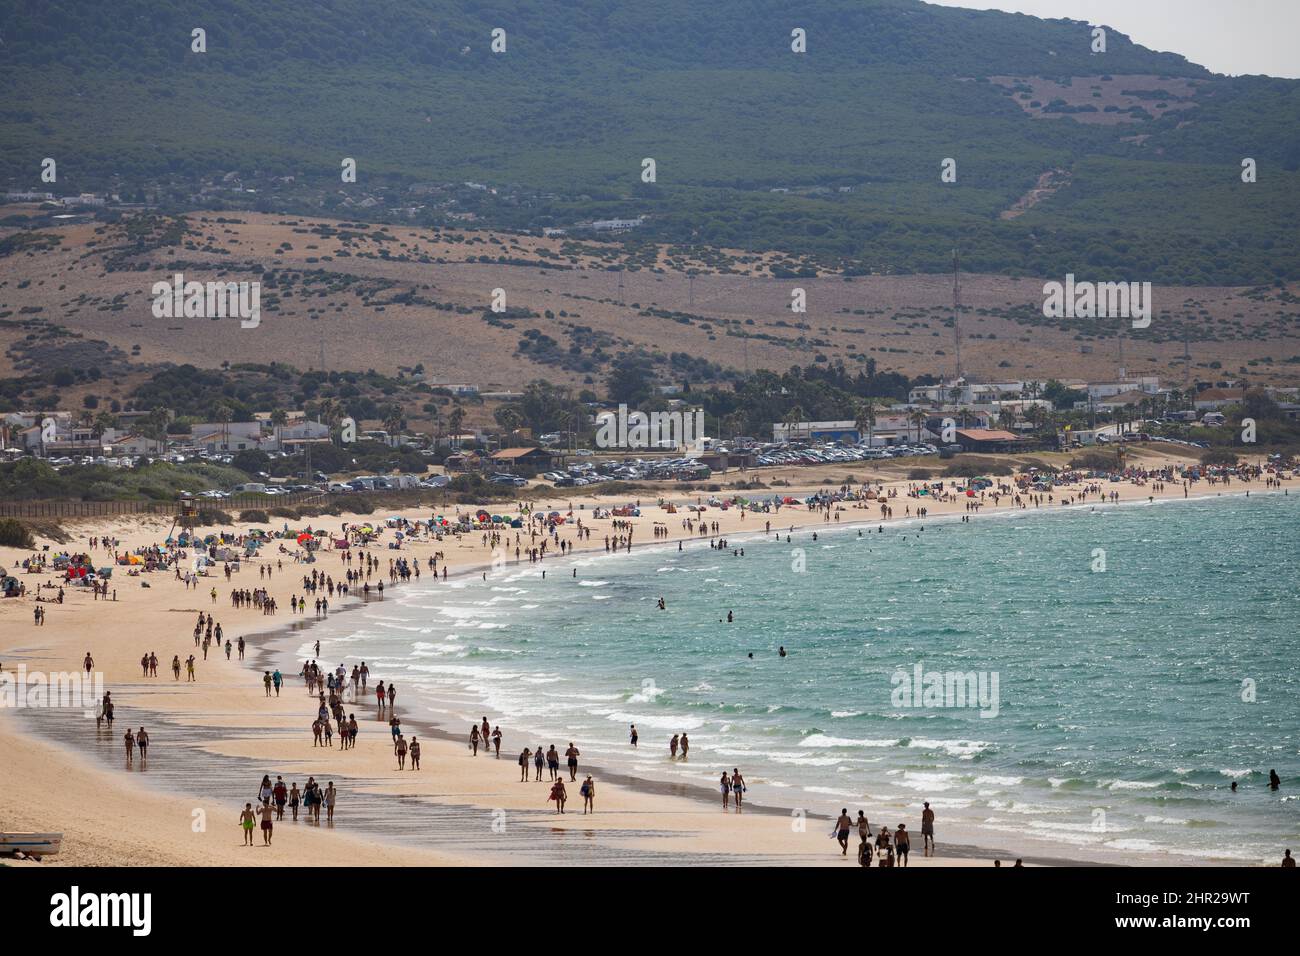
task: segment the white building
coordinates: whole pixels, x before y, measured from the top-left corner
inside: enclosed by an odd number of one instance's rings
[[[1159,393],[1159,378],[1155,376],[1144,376],[1127,378],[1120,381],[1090,383],[1086,386],[1089,397],[1095,400],[1114,397],[1123,393],[1135,391],[1142,392],[1149,396]]]
[[[909,403],[943,404],[948,403],[960,405],[991,401],[1019,396],[1026,391],[1026,384],[1020,381],[996,383],[970,383],[963,379],[934,385],[914,388],[909,391]]]
[[[639,227],[644,223],[644,217],[639,217],[632,219],[614,219],[593,221],[590,228],[595,231],[620,231],[632,229]]]

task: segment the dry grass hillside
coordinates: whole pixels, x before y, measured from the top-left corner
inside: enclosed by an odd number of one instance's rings
[[[609,359],[623,351],[682,353],[725,367],[756,369],[841,361],[852,370],[872,358],[881,370],[950,375],[954,365],[951,276],[828,276],[786,280],[758,274],[777,259],[725,250],[653,248],[467,230],[431,230],[275,215],[195,213],[171,233],[90,222],[40,230],[47,240],[13,248],[0,259],[0,340],[6,349],[4,374],[96,360],[126,381],[133,367],[188,362],[204,367],[277,359],[304,369],[321,367],[389,371],[422,363],[430,377],[510,390],[538,377],[579,386],[604,381]],[[1190,378],[1212,379],[1246,370],[1255,382],[1297,383],[1300,311],[1290,289],[1155,287],[1152,328],[1117,338],[1115,320],[1048,321],[1041,316],[1042,282],[965,274],[961,278],[963,369],[979,379],[1114,378],[1122,357],[1129,374],[1154,374],[1181,385],[1185,337],[1191,358]],[[262,279],[261,326],[244,330],[235,319],[154,318],[152,285],[180,270],[191,281]],[[791,293],[797,287],[807,290],[807,314],[791,312]],[[494,289],[504,290],[507,313],[490,311]],[[57,326],[83,337],[59,337]]]

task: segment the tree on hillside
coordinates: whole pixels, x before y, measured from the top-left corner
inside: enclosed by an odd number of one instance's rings
[[[460,434],[463,424],[465,416],[465,412],[462,406],[456,402],[449,416],[449,423],[450,431],[455,448],[459,449],[461,444]]]
[[[855,427],[861,436],[864,426],[867,433],[869,447],[874,437],[874,430],[877,420],[877,406],[874,399],[868,398],[855,403]]]
[[[275,429],[277,450],[282,450],[282,431],[283,427],[288,421],[288,417],[287,412],[280,408],[277,408],[271,412],[270,420]]]

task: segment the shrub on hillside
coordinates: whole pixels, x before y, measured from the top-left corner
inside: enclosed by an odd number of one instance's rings
[[[1081,470],[1108,471],[1115,467],[1115,459],[1113,455],[1097,452],[1089,452],[1072,457],[1068,463],[1070,468]]]
[[[258,509],[245,509],[240,512],[240,521],[249,523],[268,524],[270,519],[266,511]]]
[[[0,546],[13,547],[23,549],[32,549],[36,546],[31,532],[26,526],[16,519],[12,518],[0,519]]]
[[[230,526],[234,525],[234,519],[229,513],[216,509],[200,509],[197,514],[194,525],[201,527],[214,526]]]
[[[1201,463],[1207,465],[1236,465],[1238,461],[1238,456],[1233,452],[1225,448],[1206,450],[1200,457]]]

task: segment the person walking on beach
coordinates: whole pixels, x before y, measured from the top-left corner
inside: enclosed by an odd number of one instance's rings
[[[519,756],[518,761],[521,771],[521,782],[528,782],[529,767],[528,767],[531,757],[531,750],[525,747]]]
[[[265,846],[271,846],[273,826],[273,818],[274,810],[269,799],[266,799],[263,803],[260,809],[261,821],[261,829]]]
[[[670,753],[670,759],[676,759],[679,745],[679,735],[674,734],[669,743]]]
[[[407,743],[403,737],[399,735],[396,742],[396,753],[399,771],[404,769],[405,765],[405,760],[408,749]]]
[[[136,744],[142,763],[146,760],[149,738],[145,728],[141,726],[136,735]]]
[[[386,700],[386,690],[383,680],[380,680],[376,687],[376,693],[378,712],[378,718],[383,719]]]
[[[265,694],[266,697],[271,697],[272,679],[271,675],[269,671],[265,671],[263,679]]]
[[[594,781],[591,775],[588,775],[579,789],[584,801],[583,810],[584,816],[589,812],[594,813],[594,800],[595,788]]]
[[[134,754],[135,738],[129,726],[124,735],[124,741],[126,752],[126,761],[129,766],[132,763]]]
[[[196,682],[195,669],[195,657],[191,654],[187,659],[186,663],[187,677],[187,682]]]
[[[720,789],[722,801],[722,807],[725,812],[729,807],[729,798],[731,787],[730,777],[725,770],[721,773],[720,784]]]
[[[397,694],[395,683],[391,682],[390,681],[387,694],[388,698],[389,712],[395,714],[395,701]]]
[[[553,781],[559,776],[559,755],[554,743],[547,749],[546,759],[550,780]]]
[[[334,816],[337,792],[332,781],[329,781],[324,793],[323,797],[327,812],[327,822],[332,823]],[[316,815],[319,816],[319,810]]]
[[[638,744],[638,732],[635,724],[630,724],[630,745],[634,748],[636,748]]]
[[[273,797],[277,813],[277,820],[283,820],[284,812],[284,808],[288,798],[288,791],[281,776],[277,776],[276,782],[273,788]]]
[[[472,755],[476,757],[480,741],[480,732],[477,724],[472,724],[469,736],[469,746],[472,751]]]
[[[738,813],[742,811],[742,799],[746,786],[743,777],[737,768],[733,768],[733,774],[731,780],[731,786],[736,812]]]
[[[411,770],[416,771],[420,769],[419,765],[420,755],[420,745],[417,738],[413,736],[409,746],[409,753],[411,761]]]
[[[502,736],[499,726],[493,729],[491,737],[495,753],[496,758],[500,759],[500,751]]]
[[[902,867],[906,867],[910,848],[910,834],[906,831],[905,824],[900,823],[895,832],[894,843],[897,859]]]
[[[244,832],[244,845],[253,846],[253,832],[255,824],[255,816],[251,803],[246,803],[245,807],[240,816],[240,824]]]
[[[680,738],[680,759],[686,760],[688,755],[689,745],[687,734],[683,732]]]
[[[535,782],[541,782],[543,768],[546,762],[546,756],[540,743],[534,752]]]
[[[571,741],[565,753],[567,760],[567,764],[571,777],[571,782],[576,782],[576,777],[578,769],[578,759],[580,752]]]
[[[89,651],[87,651],[83,663],[84,668],[89,679],[94,666],[94,661]]]
[[[565,812],[564,807],[567,800],[567,793],[562,779],[557,779],[553,784],[548,799],[556,803],[556,810],[557,814],[562,814]]]
[[[298,811],[302,798],[301,794],[294,780],[289,791],[288,801],[290,808],[293,822],[298,821]]]
[[[848,839],[853,825],[853,821],[848,814],[847,808],[843,808],[836,824],[834,833],[842,849],[842,856],[847,856]]]
[[[922,817],[923,855],[931,857],[934,853],[934,823],[935,815],[928,802],[925,802]]]
[[[868,840],[872,835],[868,819],[863,811],[859,809],[857,821],[857,828],[860,840],[860,847],[866,845]]]
[[[174,676],[174,680],[179,680],[181,669],[181,663],[178,655],[175,655],[172,664],[172,668]]]

